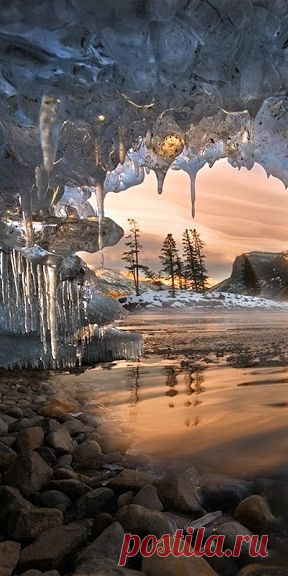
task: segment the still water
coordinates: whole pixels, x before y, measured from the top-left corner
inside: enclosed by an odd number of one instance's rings
[[[288,446],[288,363],[286,357],[286,345],[288,317],[282,313],[200,314],[175,313],[172,318],[170,313],[145,313],[132,316],[124,328],[137,329],[143,333],[147,355],[139,362],[121,361],[87,370],[80,375],[61,376],[62,385],[74,383],[74,387],[80,391],[90,409],[95,409],[111,427],[121,431],[129,440],[130,451],[145,455],[166,464],[194,464],[205,470],[245,476],[273,475],[286,470]],[[243,358],[242,366],[236,368],[238,358]]]

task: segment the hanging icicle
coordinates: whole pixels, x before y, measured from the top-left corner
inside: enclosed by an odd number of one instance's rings
[[[62,124],[62,116],[63,104],[61,100],[51,96],[45,95],[42,97],[39,121],[40,137],[43,155],[44,166],[48,173],[52,172],[53,165],[56,159],[59,135]]]

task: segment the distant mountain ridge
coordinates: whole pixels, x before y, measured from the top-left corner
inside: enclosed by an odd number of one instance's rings
[[[89,264],[89,269],[93,271],[96,276],[98,289],[105,294],[110,294],[116,297],[124,295],[130,295],[135,293],[135,289],[134,285],[133,278],[129,277],[127,272],[124,270],[115,269],[111,268],[97,267]],[[151,282],[143,280],[145,281],[140,281],[139,285],[141,292],[145,291],[151,287]]]
[[[244,253],[236,257],[233,264],[231,276],[211,288],[209,292],[226,292],[244,295],[248,293],[242,278],[242,272],[245,258],[247,257],[251,265],[255,271],[259,281],[261,289],[261,297],[273,299],[288,299],[288,251],[279,253],[268,252],[252,251],[253,252]]]

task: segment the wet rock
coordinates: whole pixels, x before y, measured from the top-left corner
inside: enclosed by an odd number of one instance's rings
[[[43,443],[44,439],[44,433],[42,427],[34,427],[30,428],[24,429],[18,433],[17,438],[17,446],[19,453],[27,450],[35,450],[41,447]]]
[[[61,480],[55,480],[50,482],[47,486],[47,490],[59,490],[66,494],[73,500],[78,499],[89,491],[89,487],[83,484],[76,479],[63,479]]]
[[[202,481],[201,494],[203,501],[204,507],[206,506],[214,510],[220,509],[224,511],[228,511],[234,508],[244,499],[249,496],[248,488],[245,482],[241,480],[232,478],[219,474],[208,473],[203,475]]]
[[[74,462],[86,468],[97,469],[101,467],[103,458],[102,451],[100,446],[97,442],[92,440],[89,440],[83,444],[79,446],[74,450],[73,457]]]
[[[55,398],[47,403],[41,406],[38,410],[38,414],[45,417],[52,418],[56,418],[64,414],[77,411],[79,408],[76,402],[71,402],[65,401]]]
[[[119,495],[117,502],[117,505],[118,509],[122,507],[133,503],[134,497],[134,492],[132,491],[127,491],[129,492],[125,492]]]
[[[61,512],[65,513],[72,505],[72,501],[67,495],[62,492],[58,490],[50,490],[40,493],[37,499],[39,505],[50,508],[58,508]]]
[[[33,540],[42,534],[42,533],[51,528],[62,525],[63,521],[63,513],[59,510],[43,508],[36,508],[33,507],[14,511],[9,517],[7,527],[7,536],[22,542]]]
[[[116,498],[114,492],[109,487],[103,487],[92,490],[77,500],[73,512],[78,519],[85,518],[94,518],[98,514],[105,511],[105,512],[113,510],[115,503]]]
[[[184,473],[170,474],[162,478],[157,482],[155,484],[159,497],[165,508],[182,512],[188,512],[198,516],[200,516],[205,513],[201,505],[198,488],[194,485],[193,481],[188,473],[182,472]]]
[[[17,456],[17,454],[13,449],[1,442],[0,443],[0,472],[3,472],[12,462]]]
[[[137,534],[141,537],[144,537],[149,534],[153,534],[158,538],[165,534],[172,534],[173,532],[168,519],[165,515],[160,512],[152,510],[149,510],[141,506],[132,504],[123,507],[116,513],[116,519],[123,527],[125,531],[133,534]]]
[[[65,454],[73,452],[73,445],[71,437],[69,431],[63,426],[54,432],[50,433],[47,437],[47,444],[51,447],[55,449],[58,454]]]
[[[0,417],[0,435],[5,434],[7,434],[8,430],[8,424],[3,420],[4,419]]]
[[[69,525],[53,528],[40,535],[33,543],[21,551],[19,562],[19,566],[22,570],[30,568],[37,568],[43,571],[52,570],[61,566],[79,547],[84,545],[88,539],[89,531],[89,525],[86,523],[71,523]]]
[[[47,446],[42,446],[36,450],[37,452],[40,456],[50,467],[54,467],[57,461],[56,451],[53,449]]]
[[[279,566],[255,564],[249,564],[240,571],[239,576],[288,576],[288,568]]]
[[[272,513],[269,505],[267,501],[262,496],[258,495],[251,495],[242,501],[238,506],[234,514],[237,519],[246,526],[253,531],[256,531],[270,524],[275,522],[276,520]]]
[[[153,483],[157,480],[156,476],[135,470],[129,469],[123,469],[117,476],[110,481],[108,485],[117,493],[132,491],[137,492],[145,486]]]
[[[26,451],[20,454],[13,461],[5,472],[4,477],[5,483],[19,489],[23,495],[27,498],[44,487],[52,477],[53,473],[52,469],[48,466],[46,462],[41,458],[37,452],[31,451]]]
[[[110,526],[103,530],[103,532],[96,538],[94,542],[82,550],[76,560],[76,566],[85,572],[89,570],[92,572],[97,570],[97,561],[101,558],[107,558],[113,561],[117,567],[120,556],[124,537],[124,531],[121,525],[117,522],[113,522]]]
[[[163,505],[159,498],[157,490],[154,485],[147,485],[142,488],[136,495],[134,499],[134,504],[139,505],[152,510],[161,511],[163,510]]]
[[[18,562],[20,551],[20,544],[15,542],[7,540],[0,542],[0,576],[10,576],[14,570]]]
[[[141,569],[150,576],[158,576],[162,575],[169,576],[217,576],[216,572],[212,569],[203,557],[199,557],[191,556],[187,558],[183,556],[176,557],[171,554],[166,557],[160,557],[155,552],[152,556],[142,559],[142,564]],[[171,538],[170,542],[172,546],[175,540]],[[180,550],[184,547],[184,540],[182,546],[180,544]]]
[[[0,521],[3,527],[6,523],[7,519],[10,514],[17,510],[21,509],[30,508],[31,504],[25,499],[23,497],[19,491],[15,488],[8,486],[0,486]]]

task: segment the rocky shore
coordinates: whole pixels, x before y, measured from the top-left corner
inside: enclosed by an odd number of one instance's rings
[[[287,510],[283,504],[288,502],[288,491],[285,482],[280,485],[271,480],[246,481],[209,473],[201,473],[192,466],[183,471],[171,470],[161,473],[154,473],[145,460],[125,453],[127,447],[126,440],[111,430],[109,423],[103,424],[96,412],[87,410],[88,402],[81,404],[73,397],[64,399],[59,390],[51,384],[48,374],[22,371],[18,373],[1,372],[0,377],[0,576],[57,576],[61,575],[86,576],[216,576],[287,576]],[[159,558],[155,555],[142,560],[140,555],[130,559],[126,567],[119,569],[118,564],[124,533],[138,534],[142,538],[151,533],[160,538],[164,533],[174,535],[176,529],[194,525],[198,527],[205,526],[205,539],[212,534],[224,534],[226,548],[232,548],[237,535],[269,534],[269,557],[264,561],[257,558],[254,565],[244,544],[239,558],[224,558],[173,557]]]

